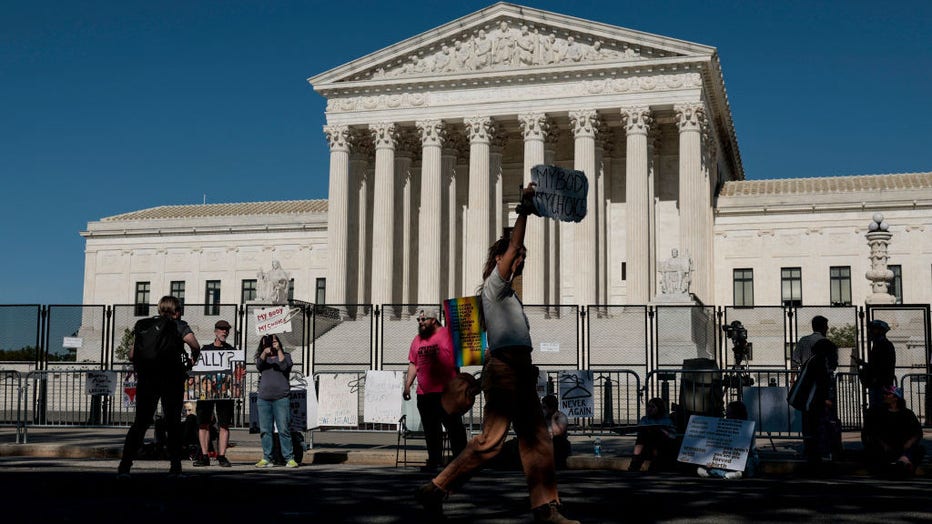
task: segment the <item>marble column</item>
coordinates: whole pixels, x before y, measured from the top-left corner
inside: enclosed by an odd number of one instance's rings
[[[604,130],[600,135],[598,143],[599,156],[601,165],[597,187],[599,198],[598,206],[599,216],[598,230],[599,246],[599,290],[600,304],[609,304],[611,238],[610,235],[612,215],[610,206],[612,191],[613,157],[615,148],[614,133],[609,130]]]
[[[444,123],[440,120],[427,120],[415,122],[420,134],[422,153],[420,212],[418,247],[418,287],[417,304],[438,304],[442,303],[440,267],[446,259],[441,250],[442,229],[443,221],[441,216],[443,196],[442,181],[442,148],[445,134]]]
[[[693,260],[695,269],[694,275],[703,275],[711,268],[700,266],[702,245],[703,213],[701,207],[702,196],[704,192],[702,165],[701,128],[705,119],[705,109],[701,103],[691,103],[674,105],[679,133],[679,201],[680,249],[685,250],[685,255]],[[689,289],[702,301],[711,302],[704,289]]]
[[[350,203],[349,143],[349,127],[345,125],[328,125],[323,128],[330,146],[329,194],[328,199],[328,251],[329,255],[328,292],[329,301],[334,304],[345,304],[347,300],[347,287],[350,269],[347,264],[347,257],[349,240],[348,233]]]
[[[651,276],[648,262],[650,225],[648,221],[650,204],[649,197],[647,136],[653,120],[649,107],[622,108],[621,114],[626,134],[626,197],[627,219],[626,231],[627,291],[627,303],[634,305],[647,304],[651,298],[649,294]]]
[[[525,238],[528,254],[523,273],[522,284],[522,301],[526,304],[547,304],[547,260],[546,241],[548,220],[530,218],[527,223]],[[540,113],[518,115],[524,141],[523,183],[525,187],[531,180],[531,169],[537,165],[545,164],[544,145],[551,123],[545,114]]]
[[[648,157],[649,161],[647,186],[649,207],[648,212],[648,234],[649,238],[648,245],[648,266],[649,284],[648,297],[654,298],[657,293],[657,232],[656,209],[657,205],[655,183],[659,179],[660,157],[660,149],[661,133],[658,125],[652,125],[648,134]]]
[[[703,227],[700,233],[700,249],[698,253],[696,265],[700,267],[708,268],[706,272],[694,274],[694,278],[698,277],[699,284],[696,289],[703,291],[696,294],[708,302],[712,296],[714,271],[712,271],[713,265],[713,236],[714,224],[713,203],[714,181],[717,174],[717,145],[711,122],[706,118],[701,128],[702,146],[702,157],[703,191],[701,195],[700,209],[702,213],[702,221]]]
[[[369,273],[367,268],[369,239],[368,235],[371,230],[371,217],[367,200],[369,193],[366,188],[368,183],[368,159],[371,153],[371,142],[367,131],[362,135],[362,130],[353,129],[350,135],[350,176],[351,184],[349,237],[350,241],[347,260],[350,281],[347,287],[347,303],[364,303],[369,291],[368,282]]]
[[[466,130],[470,143],[468,200],[467,207],[466,242],[464,248],[466,259],[464,282],[465,290],[474,289],[481,285],[483,268],[488,248],[491,244],[489,223],[490,209],[489,189],[490,185],[490,141],[495,131],[490,117],[474,117],[465,119]]]
[[[587,215],[579,224],[574,224],[575,234],[575,252],[571,258],[575,264],[574,272],[576,279],[576,303],[583,306],[598,305],[597,275],[598,271],[597,242],[597,219],[594,215],[597,195],[594,186],[596,167],[595,141],[600,123],[596,110],[583,110],[581,111],[571,111],[569,115],[574,134],[574,169],[584,172],[590,184],[587,202]]]
[[[545,234],[545,249],[546,261],[544,270],[545,276],[546,300],[548,304],[556,306],[561,303],[560,252],[561,221],[548,221]],[[559,131],[555,125],[551,125],[545,137],[544,144],[544,164],[549,165],[555,165],[556,149],[559,137]],[[551,313],[558,313],[559,309],[554,309]]]
[[[375,162],[373,208],[371,295],[372,303],[379,305],[394,303],[392,284],[393,278],[394,225],[395,221],[394,197],[395,189],[394,161],[396,141],[396,127],[394,123],[383,122],[370,125],[375,151]]]
[[[490,235],[490,244],[495,242],[502,235],[503,219],[503,181],[502,164],[504,148],[507,142],[507,138],[504,133],[498,132],[492,138],[490,144],[490,219],[489,223]]]
[[[393,251],[393,262],[392,295],[397,303],[410,304],[412,298],[409,294],[414,286],[414,282],[412,270],[412,246],[417,235],[416,226],[416,214],[414,198],[415,193],[414,186],[415,182],[412,170],[412,159],[413,153],[408,134],[399,132],[399,139],[396,145],[394,164],[394,169],[396,185],[396,200],[395,211],[394,236],[396,244]]]
[[[441,179],[442,183],[441,218],[441,249],[442,255],[439,262],[441,281],[441,297],[445,299],[457,296],[457,267],[460,261],[457,257],[456,244],[455,240],[458,234],[456,208],[457,195],[456,190],[456,165],[457,153],[455,147],[443,147],[441,154]]]

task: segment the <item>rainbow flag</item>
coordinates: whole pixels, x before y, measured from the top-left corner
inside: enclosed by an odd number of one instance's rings
[[[448,299],[443,302],[444,313],[453,343],[456,365],[460,367],[474,365],[482,365],[485,351],[488,346],[487,337],[482,316],[481,300],[479,295]]]

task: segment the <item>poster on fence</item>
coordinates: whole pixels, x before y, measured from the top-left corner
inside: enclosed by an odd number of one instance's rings
[[[201,347],[200,355],[191,370],[195,372],[218,372],[229,371],[232,369],[234,361],[245,361],[245,350],[241,349],[235,349],[231,347],[226,349],[218,348],[212,344]]]
[[[135,403],[136,389],[137,379],[135,373],[131,371],[127,373],[123,383],[122,394],[123,406],[128,409],[135,409]]]
[[[107,371],[95,370],[93,371],[87,371],[85,377],[85,391],[87,395],[94,395],[111,396],[116,392],[117,376],[115,371]]]
[[[319,374],[319,388],[317,422],[313,427],[338,426],[358,427],[358,393],[360,378],[356,373],[348,374],[335,374]]]
[[[317,415],[317,405],[316,396],[313,389],[291,389],[289,393],[290,407],[290,432],[302,432],[313,427],[309,422],[316,419]],[[256,392],[249,393],[249,433],[259,433],[258,404],[258,397]],[[278,431],[277,425],[275,428]]]
[[[536,208],[541,217],[548,217],[567,222],[579,222],[586,216],[587,210],[588,181],[584,172],[551,165],[536,165],[531,170],[531,181],[536,184],[535,193],[533,200]]]
[[[737,471],[744,471],[754,436],[755,421],[691,415],[683,439],[678,458],[679,462],[701,465],[705,467]]]
[[[366,372],[364,399],[364,421],[371,423],[397,424],[402,414],[402,397],[404,374],[400,371],[370,370]]]
[[[560,410],[564,412],[567,417],[581,417],[585,418],[594,416],[594,378],[591,370],[564,370],[559,372],[558,377],[560,396]]]
[[[458,367],[474,365],[482,365],[484,353],[488,346],[487,337],[482,316],[481,299],[477,296],[466,296],[468,297],[450,298],[443,302],[445,316],[453,344],[455,360]]]
[[[274,307],[257,309],[253,309],[253,318],[256,336],[262,336],[270,334],[287,333],[292,332],[291,319],[293,314],[291,309],[287,306],[278,306]],[[295,312],[301,311],[296,308]]]

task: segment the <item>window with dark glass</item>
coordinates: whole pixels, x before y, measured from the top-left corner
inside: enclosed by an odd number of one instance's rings
[[[326,304],[326,278],[316,278],[315,304],[319,305]]]
[[[802,287],[801,268],[797,267],[791,267],[789,268],[781,268],[781,297],[783,305],[796,307],[802,305]]]
[[[733,270],[733,302],[734,306],[754,306],[753,280],[753,269],[745,268]]]
[[[851,305],[851,275],[850,266],[834,266],[830,268],[830,299],[831,305]]]
[[[183,310],[185,298],[185,281],[171,281],[170,286],[170,295],[173,296],[179,300],[182,310]]]
[[[205,290],[204,315],[220,315],[220,280],[207,280]]]
[[[243,279],[242,282],[241,295],[241,299],[240,303],[243,304],[256,299],[257,293],[257,279]]]
[[[150,293],[151,287],[150,282],[146,281],[147,282],[136,282],[135,286],[134,311],[135,316],[148,316],[149,314]]]
[[[888,285],[888,293],[894,296],[897,304],[903,304],[903,298],[902,275],[902,269],[901,265],[888,265],[888,269],[893,272],[894,275],[892,280]]]

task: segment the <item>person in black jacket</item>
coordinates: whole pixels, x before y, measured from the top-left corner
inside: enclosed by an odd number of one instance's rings
[[[862,383],[868,389],[869,403],[869,409],[881,409],[885,408],[884,399],[884,389],[895,385],[895,377],[896,357],[894,345],[887,339],[886,334],[890,328],[886,322],[876,319],[869,322],[867,326],[871,344],[867,362],[857,358]]]
[[[823,455],[833,451],[833,442],[827,442],[826,435],[827,425],[833,424],[836,419],[834,408],[835,394],[835,384],[834,375],[831,365],[833,356],[837,359],[838,348],[831,340],[824,338],[815,343],[812,349],[813,355],[807,361],[805,365],[807,374],[811,374],[815,393],[808,409],[803,411],[802,428],[804,447],[804,456],[810,468],[816,468],[821,463]]]

